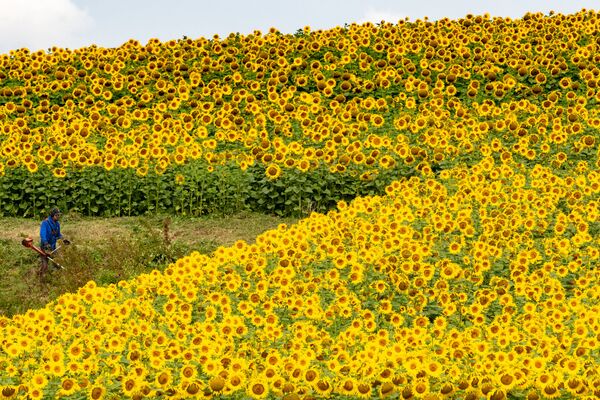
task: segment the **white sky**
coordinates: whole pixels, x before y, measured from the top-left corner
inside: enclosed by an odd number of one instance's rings
[[[379,22],[383,20],[395,22],[406,17],[412,20],[428,16],[430,20],[448,17],[453,19],[463,17],[468,13],[519,18],[527,12],[555,12],[565,14],[577,12],[583,8],[600,10],[600,0],[371,0],[164,0],[0,0],[0,53],[6,53],[13,49],[26,47],[33,51],[58,46],[72,49],[95,44],[101,47],[116,47],[130,39],[136,39],[144,44],[151,38],[157,38],[163,41],[184,37],[197,38],[202,36],[210,38],[215,34],[225,37],[232,32],[247,34],[257,29],[264,33],[273,26],[283,33],[292,33],[307,25],[314,29],[326,29],[354,22]]]

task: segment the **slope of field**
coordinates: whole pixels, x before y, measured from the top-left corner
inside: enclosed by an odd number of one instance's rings
[[[360,198],[327,214],[316,214],[294,225],[264,232],[252,246],[243,241],[217,249],[211,258],[196,252],[170,266],[163,274],[156,272],[103,288],[91,282],[76,293],[65,295],[45,308],[0,321],[2,381],[5,393],[26,393],[31,397],[86,394],[97,399],[107,393],[123,396],[247,394],[251,397],[309,395],[385,396],[401,393],[404,398],[477,397],[505,398],[509,394],[531,398],[598,394],[600,273],[597,267],[600,256],[597,172],[562,180],[546,168],[536,168],[530,177],[491,162],[476,165],[472,171],[458,169],[439,179],[413,179],[391,185],[386,196]]]

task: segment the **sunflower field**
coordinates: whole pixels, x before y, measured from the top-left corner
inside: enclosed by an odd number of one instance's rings
[[[273,29],[266,34],[231,35],[224,39],[181,39],[162,43],[153,39],[144,46],[132,40],[117,48],[90,47],[74,50],[56,48],[34,53],[22,48],[0,56],[0,209],[3,215],[39,216],[50,195],[64,208],[88,215],[135,215],[158,211],[191,214],[246,208],[285,215],[329,210],[341,199],[350,200],[356,196],[381,194],[392,180],[430,173],[458,165],[468,167],[485,158],[532,167],[539,163],[565,175],[578,166],[598,169],[598,84],[600,57],[598,51],[597,12],[583,11],[577,14],[549,16],[530,14],[519,20],[471,16],[461,20],[421,21],[394,24],[355,24],[324,31],[299,30],[295,35],[284,35]]]
[[[101,288],[93,282],[40,308],[9,318],[0,316],[0,398],[119,399],[123,398],[342,399],[591,399],[600,397],[600,39],[600,14],[585,9],[573,15],[529,13],[518,19],[471,15],[455,20],[352,24],[327,30],[300,29],[294,35],[270,32],[141,44],[132,40],[113,50],[96,46],[74,50],[56,48],[34,54],[23,48],[0,56],[0,211],[5,215],[38,216],[48,201],[88,215],[137,215],[159,211],[189,216],[246,209],[283,215],[306,215],[301,221],[262,233],[252,244],[241,240],[210,255],[195,252],[158,271]]]

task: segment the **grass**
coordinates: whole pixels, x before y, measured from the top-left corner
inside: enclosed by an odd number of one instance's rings
[[[9,316],[25,312],[29,309],[42,307],[63,293],[75,291],[90,280],[94,280],[100,285],[112,284],[155,269],[162,270],[170,263],[194,250],[210,255],[218,246],[229,246],[239,239],[252,243],[257,235],[282,223],[291,224],[298,220],[293,218],[282,218],[254,213],[242,213],[230,216],[185,218],[162,215],[138,217],[104,218],[91,218],[70,214],[64,215],[61,220],[62,234],[73,243],[69,246],[63,246],[55,259],[64,266],[66,270],[60,270],[50,267],[49,272],[43,279],[38,278],[39,256],[35,252],[22,246],[20,241],[25,237],[32,237],[38,246],[40,221],[20,218],[0,218],[0,224],[3,228],[0,233],[0,315]]]

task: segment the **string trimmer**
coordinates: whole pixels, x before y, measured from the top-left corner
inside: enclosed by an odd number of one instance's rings
[[[55,252],[49,253],[48,253],[34,245],[33,243],[33,239],[31,238],[26,238],[22,240],[22,245],[26,247],[31,249],[52,262],[56,267],[61,269],[65,269],[64,267],[52,258],[51,259],[50,255]]]

